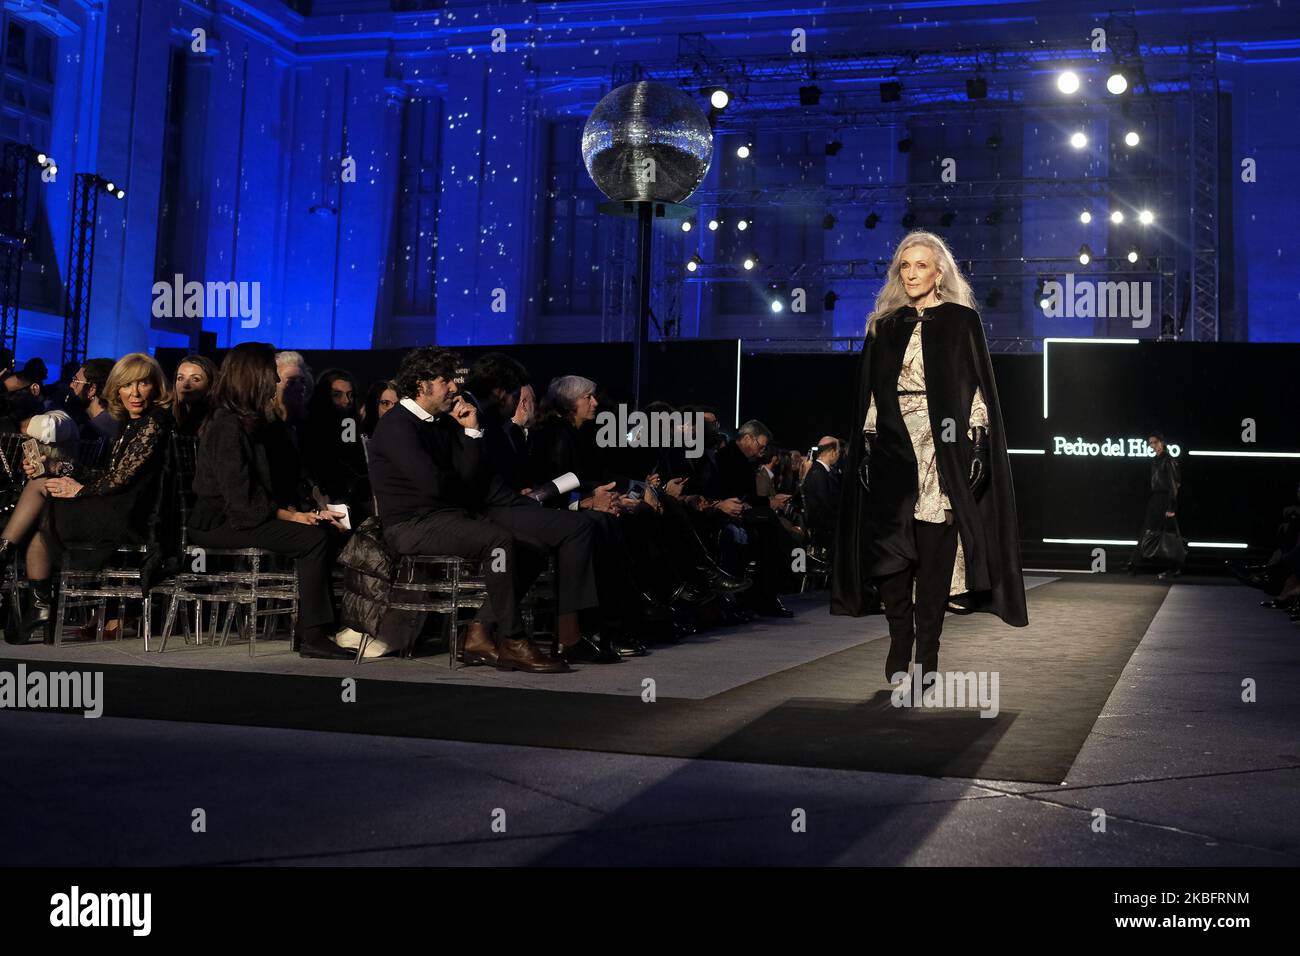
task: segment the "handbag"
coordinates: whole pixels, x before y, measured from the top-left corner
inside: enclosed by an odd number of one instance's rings
[[[1166,565],[1170,567],[1181,567],[1185,561],[1188,553],[1187,541],[1181,535],[1176,518],[1165,517],[1162,527],[1145,529],[1140,540],[1139,552],[1145,563]]]

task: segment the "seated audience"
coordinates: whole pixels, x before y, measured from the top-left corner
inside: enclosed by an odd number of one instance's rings
[[[121,424],[108,408],[106,389],[108,377],[115,363],[112,359],[96,358],[85,362],[69,383],[69,409],[79,420],[82,438],[86,440],[101,439],[107,444],[115,440]]]
[[[183,358],[177,367],[175,379],[175,401],[173,407],[178,435],[198,436],[210,413],[209,399],[217,374],[216,365],[204,355],[192,354]]]
[[[275,438],[277,367],[275,350],[269,344],[252,342],[239,344],[225,355],[212,397],[213,411],[200,439],[194,484],[195,504],[188,523],[190,541],[199,547],[228,548],[255,547],[294,557],[299,591],[298,626],[299,652],[302,657],[343,659],[353,656],[329,640],[336,628],[331,589],[327,525],[336,525],[338,516],[331,512],[290,510],[279,506],[275,497],[274,465],[267,446]]]
[[[316,383],[305,420],[299,430],[303,468],[308,479],[329,503],[347,504],[355,516],[368,513],[370,506],[370,490],[362,439],[360,416],[357,409],[355,379],[346,371],[331,369],[323,373]]]
[[[361,410],[362,422],[362,434],[368,438],[372,436],[380,418],[393,409],[399,400],[394,383],[389,380],[382,380],[372,384],[368,390],[366,400]]]
[[[53,609],[52,567],[72,545],[83,546],[78,564],[88,568],[101,567],[119,544],[148,542],[158,510],[157,492],[172,421],[169,408],[171,399],[160,367],[151,356],[133,352],[116,362],[106,384],[110,412],[123,424],[103,470],[53,477],[37,476],[34,463],[24,461],[29,480],[0,538],[0,561],[11,559],[13,552],[26,542],[26,568],[34,599],[13,639],[24,643],[35,629],[50,629]]]
[[[574,516],[539,508],[536,501],[512,490],[490,469],[476,409],[461,397],[456,379],[460,359],[453,351],[424,346],[405,355],[395,379],[401,399],[397,408],[380,420],[370,444],[371,479],[387,544],[400,554],[453,554],[482,561],[488,597],[469,627],[462,655],[466,663],[493,663],[498,669],[550,673],[567,670],[566,655],[572,654],[583,640],[576,612],[598,605],[592,562],[592,526]],[[545,565],[548,550],[556,551],[557,654],[548,660],[533,644],[525,630],[519,603]]]

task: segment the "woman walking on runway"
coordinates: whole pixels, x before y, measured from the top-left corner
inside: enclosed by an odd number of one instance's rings
[[[971,291],[945,242],[935,234],[915,230],[897,248],[867,325],[857,387],[853,435],[845,465],[836,555],[832,577],[831,613],[856,616],[871,613],[874,589],[885,607],[891,637],[885,679],[895,681],[906,678],[913,650],[922,676],[938,671],[939,640],[946,611],[995,613],[1011,626],[1026,626],[1027,618],[1013,490],[1000,407],[985,336]]]

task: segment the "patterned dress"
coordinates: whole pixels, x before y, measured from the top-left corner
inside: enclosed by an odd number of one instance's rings
[[[897,384],[897,392],[918,394],[898,394],[900,411],[909,434],[916,459],[918,492],[913,518],[922,521],[951,524],[954,520],[950,500],[940,489],[938,468],[925,388],[925,374],[921,341],[921,329],[925,319],[916,322],[905,352]],[[988,427],[988,412],[982,390],[977,387],[968,419],[968,437],[972,438],[975,426]],[[954,595],[966,592],[963,547],[959,536],[949,594]],[[876,405],[872,394],[863,430],[872,434],[876,433]]]

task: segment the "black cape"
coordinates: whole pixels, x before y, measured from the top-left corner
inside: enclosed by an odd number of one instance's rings
[[[939,471],[952,506],[964,552],[971,609],[995,614],[1011,626],[1028,625],[1013,488],[1000,404],[982,324],[977,312],[953,301],[925,308],[921,338],[929,410]],[[912,522],[917,493],[916,459],[898,404],[897,383],[906,346],[919,316],[914,308],[906,305],[878,322],[875,335],[865,338],[857,382],[853,423],[844,473],[831,586],[831,614],[865,616],[876,606],[871,578],[902,570],[917,558]],[[973,444],[967,434],[970,406],[977,386],[983,391],[989,419],[989,479],[977,501],[970,491],[968,475]],[[870,466],[871,494],[863,491],[857,475],[863,452],[862,428],[873,392],[877,411],[877,439]],[[939,441],[947,418],[955,421],[956,441]]]

